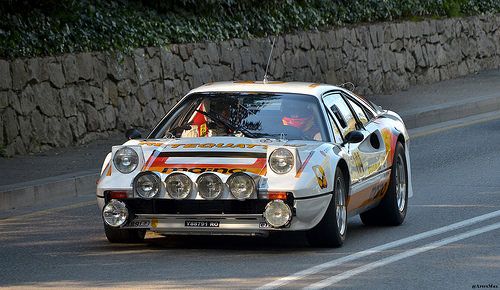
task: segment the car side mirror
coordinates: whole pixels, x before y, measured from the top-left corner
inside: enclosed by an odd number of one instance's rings
[[[345,137],[344,142],[342,142],[341,146],[344,146],[345,144],[352,143],[358,143],[362,141],[363,141],[364,137],[363,133],[357,130],[356,130],[348,133]]]
[[[132,129],[128,129],[125,134],[126,138],[129,140],[134,139],[138,139],[142,137],[142,136],[141,132],[134,128]]]

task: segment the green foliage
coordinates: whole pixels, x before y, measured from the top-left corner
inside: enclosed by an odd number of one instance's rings
[[[451,17],[455,17],[462,16],[461,7],[464,7],[467,2],[466,0],[444,0],[443,3],[443,7],[445,11],[447,16]]]
[[[500,12],[500,1],[496,0],[270,0],[266,1],[256,0],[63,0],[0,0],[0,57],[12,58],[18,57],[51,55],[70,52],[116,50],[126,52],[138,47],[155,46],[164,46],[170,43],[180,43],[206,41],[218,41],[233,38],[248,38],[279,34],[300,30],[320,29],[326,26],[335,26],[362,22],[389,21],[399,19],[420,19],[424,17],[436,17],[470,15]]]

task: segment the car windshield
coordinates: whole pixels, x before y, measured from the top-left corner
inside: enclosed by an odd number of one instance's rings
[[[167,138],[229,136],[233,136],[257,138],[261,137],[292,140],[310,140],[325,141],[329,140],[324,120],[320,111],[319,101],[314,96],[295,94],[273,93],[239,93],[205,93],[193,94],[184,99],[175,111],[171,112],[151,134],[149,138]]]

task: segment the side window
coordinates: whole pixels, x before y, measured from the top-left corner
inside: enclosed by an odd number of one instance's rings
[[[331,114],[326,114],[328,115],[328,119],[330,123],[332,128],[333,128],[334,142],[337,143],[338,143],[342,142],[342,138],[340,132],[338,128],[338,125],[336,124],[334,119],[333,119]]]
[[[333,93],[324,97],[324,103],[336,117],[340,125],[341,132],[344,136],[348,133],[356,129],[356,121],[352,113],[347,104],[344,100],[341,95],[337,93]]]
[[[359,105],[352,101],[353,100],[348,99],[348,100],[356,115],[363,125],[367,125],[365,124],[368,123],[368,119],[366,114],[363,109]]]
[[[373,119],[375,117],[373,113],[368,109],[363,108],[365,109],[363,110],[365,113],[368,119],[369,120]]]

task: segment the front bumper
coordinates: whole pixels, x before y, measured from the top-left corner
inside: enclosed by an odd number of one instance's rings
[[[154,199],[148,200],[132,198],[120,200],[126,204],[129,211],[129,219],[122,229],[145,229],[162,234],[199,235],[235,235],[266,236],[273,231],[287,231],[306,230],[315,226],[323,216],[331,199],[331,195],[325,195],[320,197],[298,200],[291,199],[286,201],[292,210],[292,218],[290,223],[284,227],[274,228],[267,223],[263,215],[265,207],[270,200],[264,199],[258,199],[242,201],[232,200],[182,200]],[[108,200],[98,197],[98,202],[101,209]]]

